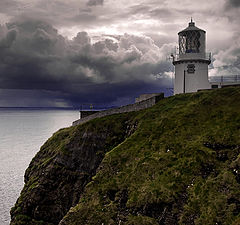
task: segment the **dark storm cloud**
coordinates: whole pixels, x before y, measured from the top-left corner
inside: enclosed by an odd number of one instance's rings
[[[0,106],[3,107],[26,107],[24,106],[31,107],[67,107],[68,105],[66,104],[64,99],[66,96],[59,92],[55,92],[40,90],[34,90],[4,89],[0,89]]]
[[[104,1],[105,0],[89,0],[87,3],[88,6],[92,6],[103,5]]]
[[[240,1],[238,0],[228,0],[228,5],[232,7],[240,7]]]
[[[38,96],[39,105],[46,104],[46,93],[49,94],[49,104],[77,105],[83,102],[113,103],[120,104],[124,99],[130,101],[139,94],[143,92],[156,92],[162,88],[170,85],[170,78],[164,73],[171,70],[170,62],[165,61],[165,56],[172,47],[171,45],[166,45],[161,48],[155,45],[153,40],[149,37],[129,35],[127,34],[119,37],[119,40],[104,39],[95,43],[91,43],[91,39],[85,31],[80,32],[71,40],[66,39],[58,34],[57,30],[47,23],[39,20],[29,20],[23,18],[17,22],[13,22],[9,23],[5,26],[0,27],[0,89],[15,90],[19,93],[16,98],[22,99],[26,99],[26,94],[21,98],[21,89],[24,93],[28,90],[33,90],[38,93],[33,96]],[[39,103],[43,95],[43,103]]]

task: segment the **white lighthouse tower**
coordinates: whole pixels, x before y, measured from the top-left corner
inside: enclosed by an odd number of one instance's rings
[[[195,92],[202,89],[210,89],[211,86],[208,80],[208,66],[211,62],[211,57],[210,53],[206,53],[206,32],[196,27],[194,22],[191,20],[188,27],[178,33],[179,39],[179,54],[173,56],[172,54],[173,60],[173,64],[175,68],[174,94],[184,93]]]

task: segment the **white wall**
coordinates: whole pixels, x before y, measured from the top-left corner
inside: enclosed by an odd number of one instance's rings
[[[174,90],[174,94],[184,93],[183,86],[184,86],[183,81],[184,83],[184,70],[186,71],[185,74],[185,93],[194,92],[196,92],[201,89],[208,89],[211,87],[209,82],[208,79],[208,63],[194,62],[182,62],[184,63],[176,64],[175,67],[175,77]],[[195,66],[195,73],[190,73],[190,75],[187,71],[187,65],[189,64],[194,64]]]

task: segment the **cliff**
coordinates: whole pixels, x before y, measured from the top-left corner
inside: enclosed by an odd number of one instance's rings
[[[80,125],[60,130],[47,141],[33,159],[25,173],[25,185],[18,200],[11,211],[12,220],[10,224],[58,224],[63,225],[78,224],[164,224],[168,225],[181,224],[240,224],[240,87],[230,87],[211,91],[206,91],[197,93],[178,95],[164,99],[151,108],[137,112],[118,114],[96,119]]]

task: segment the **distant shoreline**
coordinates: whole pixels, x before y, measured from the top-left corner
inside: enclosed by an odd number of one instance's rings
[[[103,110],[110,109],[118,107],[119,106],[113,106],[109,107],[103,107],[105,108],[101,107],[95,107],[91,109],[87,107],[86,108],[78,107],[0,107],[0,110],[73,110],[77,111],[84,110],[93,110],[91,111],[100,110],[100,111]]]
[[[2,109],[8,109],[19,110],[17,109],[23,110],[21,109],[28,110],[79,110],[79,108],[63,107],[0,107],[0,111]]]

